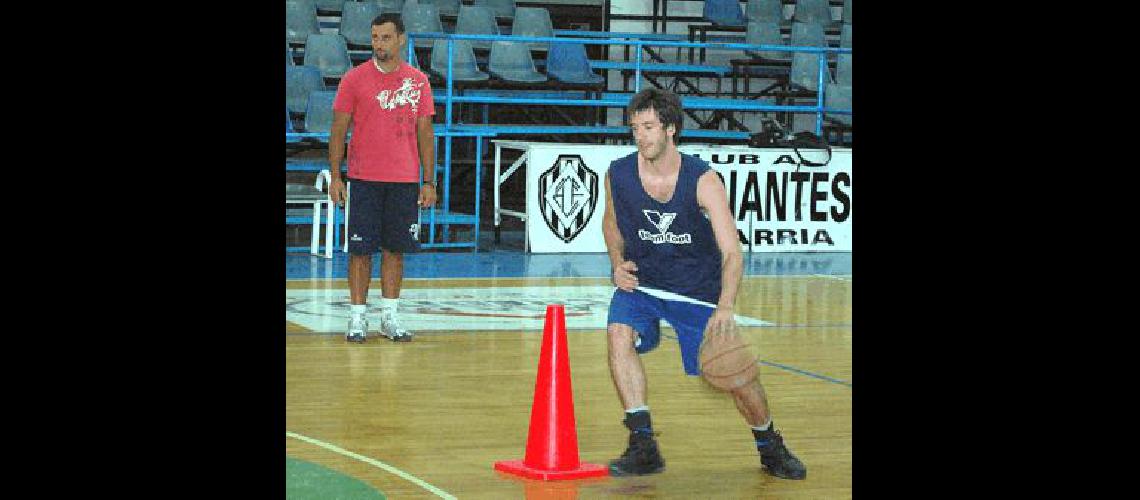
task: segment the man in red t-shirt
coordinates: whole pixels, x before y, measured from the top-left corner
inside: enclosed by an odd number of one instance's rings
[[[371,23],[373,58],[348,71],[340,82],[333,106],[333,121],[330,133],[329,153],[331,180],[329,193],[335,203],[346,204],[351,314],[345,339],[362,343],[367,337],[366,303],[372,267],[372,254],[382,252],[381,273],[382,294],[380,324],[380,334],[394,341],[411,341],[412,333],[401,327],[396,313],[403,275],[403,253],[418,251],[418,207],[432,207],[436,201],[434,170],[433,101],[431,88],[425,75],[403,61],[401,47],[407,43],[404,26],[398,14],[386,13],[376,17]],[[354,130],[348,148],[348,184],[342,180],[340,167],[345,155],[345,139],[350,122]]]

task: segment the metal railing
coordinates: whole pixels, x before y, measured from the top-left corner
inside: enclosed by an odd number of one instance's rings
[[[641,91],[642,60],[643,46],[665,47],[768,51],[793,53],[798,52],[819,54],[817,76],[817,99],[815,106],[748,103],[740,103],[730,99],[708,99],[702,109],[774,112],[810,112],[816,115],[815,134],[822,134],[823,114],[852,114],[850,109],[825,108],[826,78],[828,71],[826,54],[851,54],[851,48],[749,44],[716,42],[687,42],[652,39],[601,38],[579,37],[530,37],[507,35],[428,33],[408,33],[408,60],[412,58],[415,38],[441,39],[447,40],[447,70],[444,76],[446,84],[445,103],[445,127],[450,128],[453,122],[452,109],[454,103],[470,102],[479,103],[596,106],[609,107],[625,105],[630,97],[591,100],[510,98],[458,97],[454,95],[453,65],[455,40],[564,43],[572,43],[588,45],[610,45],[631,46],[635,48],[634,71],[634,93]],[[719,105],[714,101],[724,101],[724,105]]]

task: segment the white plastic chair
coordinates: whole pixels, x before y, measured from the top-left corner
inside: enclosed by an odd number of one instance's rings
[[[335,205],[326,190],[331,181],[331,175],[327,169],[319,172],[313,186],[286,183],[286,204],[312,204],[312,229],[310,254],[332,259],[335,213]],[[321,210],[325,211],[325,249],[323,256],[320,251],[319,242],[321,215]]]

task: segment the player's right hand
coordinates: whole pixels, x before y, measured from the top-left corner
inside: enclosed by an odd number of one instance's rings
[[[331,181],[329,185],[329,195],[333,202],[339,206],[343,206],[346,197],[345,194],[346,189],[343,181],[339,178]]]
[[[738,334],[735,316],[731,307],[718,306],[710,317],[706,325],[704,332],[705,338],[716,335],[725,336],[734,336]]]
[[[625,261],[613,268],[613,283],[620,289],[626,291],[633,291],[638,285],[638,277],[634,274],[638,269],[636,265],[633,261]]]

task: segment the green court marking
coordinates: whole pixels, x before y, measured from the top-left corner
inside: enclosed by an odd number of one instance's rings
[[[302,460],[286,457],[286,498],[292,500],[322,499],[387,500],[384,495],[370,486],[359,480],[320,465]]]
[[[456,500],[456,497],[410,474],[390,465],[368,457],[354,453],[331,444],[309,437],[288,431],[286,431],[286,436],[291,438],[300,440],[353,459],[364,462],[384,470],[416,485],[446,500]]]

